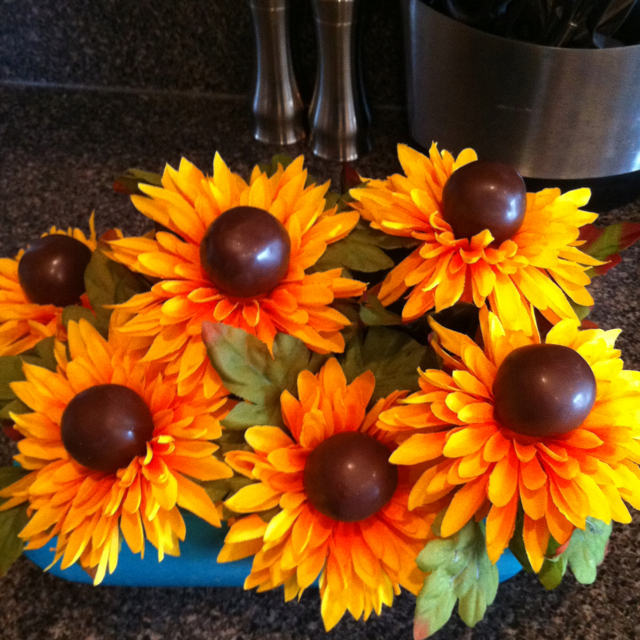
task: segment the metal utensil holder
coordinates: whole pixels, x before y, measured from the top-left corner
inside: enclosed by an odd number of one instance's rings
[[[640,45],[598,50],[545,47],[495,36],[467,26],[437,12],[419,0],[403,0],[405,31],[409,116],[412,137],[426,148],[435,140],[444,148],[456,153],[465,147],[474,147],[483,159],[501,161],[512,165],[527,177],[546,179],[584,179],[620,175],[640,170]]]

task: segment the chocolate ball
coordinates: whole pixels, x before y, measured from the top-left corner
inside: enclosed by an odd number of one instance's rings
[[[61,433],[64,446],[73,459],[84,466],[97,471],[112,473],[127,466],[137,456],[145,455],[147,442],[153,437],[154,424],[152,415],[146,403],[137,393],[125,386],[114,384],[105,384],[88,388],[75,396],[64,410],[61,423]]]
[[[92,257],[91,250],[81,242],[66,235],[54,234],[37,239],[25,252],[18,265],[18,273],[20,285],[27,296],[34,303],[43,305],[50,304],[61,307],[76,303],[85,291],[84,272]]]
[[[337,521],[354,522],[366,519],[377,512],[387,504],[395,492],[398,481],[398,468],[389,462],[390,452],[388,448],[371,436],[358,432],[346,432],[334,435],[328,438],[315,448],[308,457],[304,473],[304,488],[310,502],[318,511]]]
[[[221,214],[208,229],[200,245],[200,255],[203,269],[214,284],[222,291],[230,295],[240,297],[253,297],[268,293],[278,285],[288,271],[291,247],[289,234],[281,222],[267,211],[253,207],[236,207]]]
[[[553,437],[567,433],[580,426],[588,416],[595,403],[596,395],[596,380],[591,368],[581,355],[569,347],[551,344],[536,344],[517,348],[504,359],[498,370],[493,387],[496,414],[499,422],[516,433],[533,437]]]
[[[486,229],[491,232],[497,245],[514,236],[524,221],[526,210],[526,188],[523,180],[519,173],[509,166],[498,162],[476,161],[459,168],[453,173],[444,186],[442,197],[442,214],[445,221],[449,223],[456,239],[471,238]]]

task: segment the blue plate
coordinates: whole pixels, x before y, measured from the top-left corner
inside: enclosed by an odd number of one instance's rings
[[[157,560],[157,550],[146,542],[144,559],[130,551],[127,545],[123,543],[115,574],[107,574],[102,584],[109,586],[162,587],[241,587],[251,570],[252,558],[230,563],[218,564],[217,558],[228,528],[217,529],[189,513],[183,512],[187,530],[186,541],[180,544],[181,557],[166,557],[160,564]],[[70,582],[91,584],[93,579],[76,564],[62,571],[59,562],[48,572]],[[498,566],[501,582],[509,579],[523,569],[508,549],[499,560]],[[43,569],[49,566],[53,560],[55,540],[42,549],[24,552],[30,560]]]

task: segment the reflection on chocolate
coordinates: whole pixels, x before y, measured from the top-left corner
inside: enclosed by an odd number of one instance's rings
[[[61,427],[62,440],[65,448],[72,458],[82,465],[94,470],[112,473],[127,466],[135,457],[146,454],[146,444],[152,437],[154,428],[153,417],[146,403],[137,393],[125,386],[114,384],[105,384],[88,388],[74,397],[63,412]]]
[[[91,250],[83,243],[66,235],[54,234],[37,239],[25,252],[18,265],[18,274],[21,287],[29,299],[36,304],[51,304],[61,307],[76,303],[85,291],[84,272],[91,259]]]
[[[534,344],[515,349],[505,358],[498,370],[493,387],[496,414],[500,423],[519,434],[534,437],[552,437],[567,433],[580,426],[588,416],[595,403],[596,395],[596,381],[592,369],[582,356],[569,347],[550,344]]]
[[[210,279],[218,288],[229,295],[241,297],[253,297],[268,293],[278,285],[287,272],[289,264],[291,245],[289,234],[280,221],[268,212],[254,207],[236,207],[221,214],[209,228],[200,245],[200,255],[203,268]]]
[[[323,514],[337,521],[352,522],[363,520],[376,513],[388,503],[396,490],[398,479],[397,467],[389,463],[390,452],[388,448],[371,436],[358,432],[346,432],[331,436],[315,448],[308,457],[304,473],[304,487],[308,498],[314,507]]]
[[[514,236],[523,223],[526,210],[526,188],[522,177],[511,167],[501,163],[485,161],[476,161],[457,169],[448,180],[443,190],[442,201],[442,213],[444,220],[450,224],[456,238],[470,238],[486,229],[490,231],[497,245]]]

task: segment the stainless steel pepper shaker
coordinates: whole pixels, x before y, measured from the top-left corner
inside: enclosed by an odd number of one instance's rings
[[[252,104],[255,125],[254,136],[257,140],[272,144],[291,144],[305,137],[305,113],[293,71],[289,35],[289,0],[249,0],[254,22],[257,50],[257,57],[255,87]]]
[[[319,62],[314,95],[310,109],[310,147],[314,154],[322,158],[337,161],[351,161],[370,151],[372,147],[370,124],[371,119],[364,92],[360,59],[358,17],[361,0],[312,0],[319,46]]]

